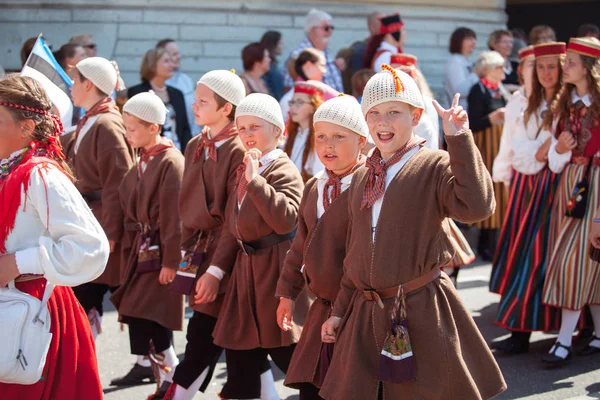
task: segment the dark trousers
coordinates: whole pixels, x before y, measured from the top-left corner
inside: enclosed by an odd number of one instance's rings
[[[135,355],[144,356],[149,355],[151,348],[150,341],[153,344],[155,353],[160,353],[168,349],[172,345],[173,334],[170,330],[154,321],[131,317],[127,317],[124,322],[126,322],[129,326],[129,333],[131,353]]]
[[[286,373],[291,360],[295,345],[269,349],[258,348],[250,350],[234,350],[226,349],[227,373],[227,381],[221,392],[221,397],[228,399],[253,399],[260,398],[261,390],[261,383],[260,376],[270,368],[268,357],[269,355],[279,369]]]
[[[95,308],[102,317],[103,314],[103,305],[104,297],[107,292],[113,293],[119,287],[111,287],[108,285],[89,282],[73,288],[74,294],[86,312],[87,315],[91,309]]]
[[[213,343],[212,333],[216,324],[217,318],[199,312],[195,312],[189,321],[186,338],[187,342],[184,358],[177,367],[174,374],[173,381],[177,384],[187,389],[202,373],[208,366],[209,372],[200,389],[204,393],[212,377],[216,365],[223,351],[223,349]]]
[[[319,396],[319,393],[320,389],[310,383],[303,383],[298,386],[299,388],[299,400],[324,400],[323,398]]]

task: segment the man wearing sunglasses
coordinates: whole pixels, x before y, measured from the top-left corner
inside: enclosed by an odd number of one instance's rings
[[[82,46],[85,50],[88,57],[97,57],[97,46],[93,40],[92,35],[86,34],[82,34],[73,37],[69,40],[69,44],[73,44],[75,45]]]
[[[325,54],[327,71],[323,78],[323,82],[338,91],[343,93],[343,85],[340,71],[336,65],[334,57],[328,48],[334,29],[331,15],[321,10],[313,9],[307,14],[305,26],[306,38],[290,53],[290,57],[294,58],[306,48],[315,48],[321,50]],[[284,85],[287,90],[293,87],[294,83],[287,70],[284,70]]]

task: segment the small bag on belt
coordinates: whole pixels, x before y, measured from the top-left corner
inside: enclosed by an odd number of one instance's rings
[[[152,234],[146,233],[142,233],[142,243],[140,246],[138,253],[138,258],[136,272],[141,274],[159,271],[162,269],[161,260],[160,241],[158,231],[157,231]]]
[[[587,208],[589,187],[589,176],[591,167],[594,157],[590,157],[590,159],[585,170],[583,178],[578,182],[576,184],[572,191],[567,203],[565,215],[572,218],[583,219]]]
[[[182,249],[183,257],[173,281],[169,286],[170,290],[180,294],[191,295],[193,290],[196,277],[199,268],[205,260],[208,247],[210,244],[210,239],[212,235],[205,236],[202,232],[198,232],[183,244]]]
[[[416,366],[408,330],[407,315],[405,298],[405,294],[402,286],[400,284],[393,309],[391,315],[390,327],[385,339],[379,360],[378,380],[383,382],[400,383],[410,382],[416,380]]]

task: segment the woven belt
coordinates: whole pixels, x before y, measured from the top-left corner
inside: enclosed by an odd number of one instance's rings
[[[590,159],[589,157],[581,156],[572,156],[571,161],[571,163],[579,165],[588,165]],[[600,165],[600,158],[598,157],[593,157],[592,165],[596,166]]]
[[[376,301],[381,308],[384,308],[382,299],[396,298],[400,286],[402,286],[405,295],[422,287],[438,279],[441,275],[441,271],[439,267],[436,268],[421,276],[404,284],[380,290],[370,289],[363,289],[363,294],[366,300],[371,301]]]
[[[293,239],[296,235],[297,229],[294,230],[286,234],[281,235],[277,234],[272,234],[251,242],[244,242],[238,238],[237,241],[240,248],[245,255],[251,255],[256,254],[257,251],[271,247],[276,245],[287,240]]]
[[[139,222],[135,223],[125,223],[124,226],[124,230],[130,232],[150,232],[155,231],[157,226],[155,224],[147,225],[146,225]]]

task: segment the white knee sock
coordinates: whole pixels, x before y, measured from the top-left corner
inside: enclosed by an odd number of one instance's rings
[[[174,396],[173,395],[173,400],[192,400],[204,382],[209,372],[209,367],[206,367],[199,377],[192,383],[188,389],[186,389],[178,385],[177,385]]]
[[[566,309],[562,309],[561,316],[562,319],[559,334],[557,340],[560,344],[567,347],[571,346],[573,333],[575,329],[581,313],[581,311],[574,311]],[[558,348],[555,354],[559,357],[566,358],[568,354],[567,350],[563,348]],[[551,347],[550,352],[553,351],[555,346]]]
[[[260,400],[278,400],[280,399],[277,392],[275,385],[273,374],[271,369],[261,374],[261,395]]]
[[[139,356],[138,354],[137,359],[137,364],[138,364],[144,367],[150,367],[151,365],[150,361],[147,356]]]
[[[596,305],[590,305],[590,310],[591,312],[594,325],[594,329],[595,331],[594,336],[600,338],[600,306]],[[600,340],[596,339],[594,339],[590,342],[589,346],[600,348]]]
[[[165,373],[164,380],[168,382],[172,382],[172,381],[176,366],[179,364],[179,360],[174,349],[172,345],[162,353],[165,354],[164,365],[170,369],[170,371]]]
[[[88,318],[90,325],[94,341],[95,341],[98,335],[102,332],[101,325],[102,318],[96,308],[92,308],[88,313]]]

